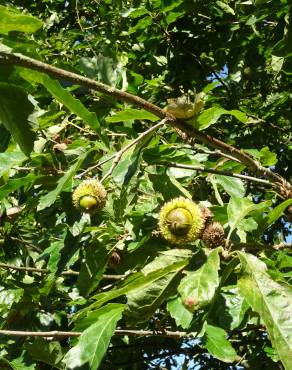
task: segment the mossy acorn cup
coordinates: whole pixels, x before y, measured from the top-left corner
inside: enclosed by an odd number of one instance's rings
[[[74,191],[72,197],[74,206],[81,211],[88,214],[93,215],[97,213],[105,206],[107,193],[104,187],[99,181],[94,179],[89,179],[91,180],[86,180],[81,183]]]
[[[197,204],[190,200],[182,197],[178,197],[164,204],[159,215],[159,226],[162,236],[168,241],[173,244],[180,245],[192,242],[199,238],[200,235],[205,224],[205,219],[200,208]]]

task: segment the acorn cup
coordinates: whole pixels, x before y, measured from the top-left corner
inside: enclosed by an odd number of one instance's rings
[[[216,247],[224,245],[225,241],[224,229],[222,225],[218,222],[211,222],[213,223],[208,224],[202,233],[201,237],[206,246],[210,248],[216,248]]]
[[[192,242],[198,239],[201,233],[205,223],[205,220],[200,208],[197,204],[190,200],[182,197],[178,197],[164,204],[160,211],[159,218],[159,225],[160,231],[163,237],[172,244],[180,245]]]
[[[92,179],[90,180],[86,180],[81,183],[74,191],[72,196],[73,204],[76,208],[83,212],[88,214],[93,215],[97,213],[105,206],[106,202],[106,198],[107,194],[105,189],[101,183],[97,180]]]

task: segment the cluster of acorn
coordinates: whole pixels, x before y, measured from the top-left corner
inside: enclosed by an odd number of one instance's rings
[[[225,239],[223,226],[218,222],[212,222],[213,213],[207,208],[202,208],[192,201],[183,197],[179,197],[167,202],[162,208],[159,217],[159,223],[160,231],[164,238],[173,244],[180,245],[192,242],[198,239],[202,239],[205,245],[212,248],[223,245]]]
[[[176,245],[181,245],[192,242],[200,238],[208,247],[213,248],[224,244],[224,230],[222,226],[219,222],[212,222],[212,214],[208,208],[202,208],[192,201],[182,197],[178,197],[164,204],[159,215],[159,226],[161,234],[169,243]],[[96,214],[105,206],[107,193],[102,184],[97,180],[92,179],[83,181],[73,192],[73,202],[74,206],[82,211],[91,215]]]

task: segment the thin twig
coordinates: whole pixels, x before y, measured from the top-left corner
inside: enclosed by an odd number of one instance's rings
[[[72,337],[76,337],[80,336],[83,332],[51,331],[44,332],[34,331],[29,331],[7,330],[0,330],[0,335],[12,336],[29,337],[48,337],[57,338]],[[115,331],[115,335],[122,336],[126,335],[135,336],[155,336],[175,338],[192,337],[193,335],[192,333],[173,331],[165,331],[161,332],[146,330],[131,330],[129,329],[125,330],[119,329]]]
[[[190,138],[195,138],[205,144],[213,148],[218,149],[224,153],[233,156],[243,164],[251,169],[255,173],[261,175],[274,183],[277,188],[278,193],[285,199],[291,198],[292,190],[291,184],[286,181],[283,177],[273,172],[268,168],[263,167],[260,163],[256,161],[246,153],[230,145],[200,131],[189,125],[185,122],[177,119],[171,114],[167,112],[155,105],[139,97],[85,77],[50,65],[23,55],[10,53],[4,51],[0,51],[0,62],[6,64],[15,64],[45,73],[58,79],[65,79],[76,84],[82,85],[105,94],[135,105],[148,111],[161,118],[166,118],[169,122],[176,130],[183,140]]]
[[[123,154],[139,142],[149,134],[156,130],[160,127],[164,125],[167,120],[168,119],[163,119],[158,123],[147,130],[138,136],[136,139],[132,141],[120,150],[119,151],[115,153],[113,161],[111,166],[107,173],[105,174],[101,180],[101,182],[103,182],[110,176],[120,160]]]
[[[4,263],[0,263],[0,268],[6,269],[10,269],[19,271],[23,271],[35,273],[50,274],[48,273],[52,272],[47,269],[37,268],[34,267],[18,266]],[[122,279],[126,276],[124,275],[110,275],[106,274],[102,276],[103,279],[112,280],[118,280]],[[79,275],[79,271],[68,270],[62,272],[62,275]]]
[[[170,162],[170,163],[166,164],[170,167],[174,167],[179,168],[188,169],[196,171],[209,173],[216,174],[238,178],[248,181],[254,182],[269,186],[273,185],[270,181],[253,177],[245,175],[235,173],[228,171],[215,170],[213,169],[202,166],[196,166]]]

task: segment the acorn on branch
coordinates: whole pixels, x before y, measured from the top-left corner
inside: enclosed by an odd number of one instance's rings
[[[190,200],[182,197],[178,197],[164,204],[164,205],[161,209],[159,216],[159,225],[160,231],[164,238],[172,244],[181,245],[195,241],[200,235],[205,223],[205,221],[200,208],[197,204]]]
[[[223,245],[225,241],[224,229],[222,225],[218,222],[212,222],[211,224],[207,225],[202,234],[202,239],[205,244],[210,248],[214,248]]]
[[[105,189],[101,183],[97,180],[92,179],[90,180],[86,180],[81,183],[74,191],[72,197],[74,206],[83,212],[91,215],[95,214],[101,210],[105,206],[106,200],[106,196],[107,194]]]

